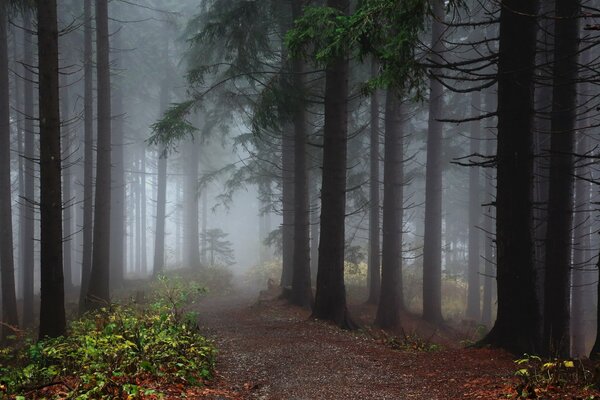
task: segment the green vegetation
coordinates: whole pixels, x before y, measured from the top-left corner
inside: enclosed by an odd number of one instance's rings
[[[186,385],[200,385],[212,376],[217,351],[209,340],[200,335],[196,322],[196,315],[186,309],[205,290],[193,283],[159,277],[155,297],[147,304],[112,305],[95,312],[85,314],[82,318],[71,323],[67,336],[35,342],[28,340],[19,348],[7,348],[0,350],[0,396],[9,395],[24,398],[41,388],[61,385],[61,391],[68,393],[68,398],[89,399],[137,398],[142,395],[157,394],[161,381]]]
[[[570,360],[556,359],[546,360],[534,355],[525,354],[522,358],[515,360],[518,368],[515,374],[519,378],[519,382],[515,388],[518,399],[536,398],[541,394],[557,387],[570,387],[583,388],[597,384],[596,378],[590,369],[580,360]]]

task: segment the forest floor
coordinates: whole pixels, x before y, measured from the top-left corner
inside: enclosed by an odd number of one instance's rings
[[[468,349],[448,332],[432,331],[427,340],[438,342],[440,346],[414,341],[399,349],[390,335],[374,329],[364,329],[357,331],[345,331],[325,322],[310,319],[309,311],[290,306],[284,301],[263,292],[260,299],[254,294],[239,291],[234,295],[204,299],[199,306],[201,327],[205,334],[214,339],[219,350],[215,379],[207,388],[197,391],[197,398],[216,399],[493,399],[519,398],[514,390],[520,380],[515,377],[516,367],[512,356],[499,350],[485,349]],[[551,388],[538,391],[539,399],[595,399],[588,390],[577,393],[570,389]],[[363,305],[349,308],[360,322],[375,310]],[[412,332],[424,333],[429,327],[415,325],[413,320]],[[419,350],[410,349],[411,343]]]

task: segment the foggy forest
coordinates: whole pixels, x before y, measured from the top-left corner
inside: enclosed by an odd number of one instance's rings
[[[600,399],[600,191],[600,88],[600,1],[587,0],[0,0],[0,399]]]

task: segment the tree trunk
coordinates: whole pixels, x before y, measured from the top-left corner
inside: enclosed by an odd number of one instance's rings
[[[199,178],[198,171],[199,163],[197,142],[193,141],[187,145],[185,166],[186,170],[186,184],[184,204],[185,214],[184,228],[185,248],[185,256],[184,258],[188,268],[196,269],[200,267],[199,215],[199,195],[198,188]]]
[[[282,149],[282,212],[283,216],[282,225],[282,266],[281,287],[291,287],[293,278],[294,244],[294,200],[295,196],[294,191],[294,136],[287,125],[283,128]]]
[[[534,176],[533,180],[534,190],[534,207],[533,211],[534,223],[534,232],[536,287],[539,311],[543,318],[544,305],[545,265],[549,186],[549,156],[551,124],[552,98],[553,94],[551,73],[553,64],[554,30],[554,19],[549,16],[554,15],[555,0],[540,1],[538,15],[542,16],[538,20],[537,42],[536,67],[534,93],[535,110],[534,119]]]
[[[471,166],[469,172],[469,225],[468,248],[468,292],[467,301],[466,318],[476,321],[480,321],[481,312],[480,256],[480,226],[481,206],[479,196],[480,191],[479,174],[479,167]],[[479,153],[479,145],[481,125],[480,120],[471,122],[470,154],[474,154]],[[473,92],[471,99],[472,116],[477,117],[481,108],[481,99],[480,92]]]
[[[485,238],[484,242],[485,250],[485,265],[482,314],[482,323],[486,326],[491,326],[492,322],[492,312],[493,296],[495,281],[495,262],[494,239],[494,212],[493,203],[495,199],[494,182],[494,170],[488,168],[485,184],[485,203],[488,211],[484,218],[484,232]],[[487,112],[493,112],[497,107],[495,93],[490,90],[485,94],[485,104]],[[495,147],[496,139],[493,134],[488,134],[486,141],[486,155],[490,155],[495,154]]]
[[[498,314],[494,326],[481,343],[501,347],[516,354],[535,353],[539,348],[539,319],[535,286],[533,234],[532,219],[532,175],[533,169],[532,146],[533,74],[535,62],[536,22],[537,0],[508,0],[503,2],[500,18],[500,31],[498,77],[498,139],[497,162],[497,213],[496,222],[498,306]]]
[[[166,212],[167,180],[167,153],[164,147],[157,151],[158,158],[157,163],[158,175],[157,188],[156,221],[154,253],[153,268],[153,275],[156,276],[164,271],[165,265],[165,234]],[[159,113],[162,114],[167,108],[169,101],[169,90],[168,81],[165,77],[162,82],[160,90],[160,108]],[[168,57],[168,41],[163,56],[167,61]]]
[[[97,70],[97,98],[98,106],[97,117],[98,121],[97,134],[97,158],[93,237],[92,267],[87,297],[88,309],[97,308],[110,301],[110,219],[111,197],[111,109],[108,16],[108,0],[96,0],[96,18]]]
[[[114,92],[114,113],[116,117],[113,123],[112,135],[111,139],[112,143],[112,169],[111,176],[112,180],[111,201],[111,211],[110,259],[110,283],[111,287],[122,287],[124,279],[125,249],[125,179],[124,160],[125,142],[123,117],[124,113],[123,100],[123,92],[122,87],[124,83],[119,77],[113,82]],[[122,48],[121,34],[118,30],[114,35],[116,48]],[[119,57],[116,57],[114,64],[117,71],[121,69],[121,63]]]
[[[395,327],[399,322],[399,314],[403,307],[402,272],[402,244],[403,236],[402,232],[403,218],[403,164],[404,144],[402,126],[401,100],[394,90],[388,90],[386,101],[385,120],[384,180],[383,225],[381,291],[375,323],[382,328],[388,328]]]
[[[202,228],[201,226],[202,232],[202,243],[203,255],[206,250],[208,244],[206,239],[207,235],[208,211],[208,187],[204,186],[202,189]],[[207,262],[205,254],[203,257],[203,263],[206,264]]]
[[[37,0],[38,25],[39,96],[40,138],[40,172],[41,264],[41,291],[39,337],[57,337],[64,334],[66,323],[65,319],[62,241],[61,162],[59,92],[58,36],[56,0]]]
[[[147,217],[146,174],[146,147],[145,143],[142,143],[141,148],[141,162],[140,185],[140,205],[141,227],[141,234],[140,238],[141,252],[140,269],[143,277],[147,276]],[[198,256],[198,264],[199,262],[199,254]],[[196,210],[197,208],[197,201],[196,203]]]
[[[429,116],[427,142],[426,182],[425,205],[424,237],[423,260],[423,319],[433,323],[440,323],[443,319],[441,309],[441,270],[442,218],[442,124],[438,120],[441,116],[443,104],[443,86],[435,79],[430,77]],[[443,48],[442,36],[444,27],[441,22],[444,17],[443,3],[439,0],[435,0],[433,4],[434,18],[432,24],[432,51],[431,58],[437,62],[442,62],[441,55]]]
[[[93,107],[93,77],[92,42],[93,38],[92,23],[92,0],[84,0],[84,53],[83,57],[84,71],[84,147],[83,220],[82,233],[83,239],[81,269],[81,281],[79,305],[80,312],[86,311],[86,298],[88,291],[92,262],[93,232],[94,173],[94,135],[93,120],[94,116]]]
[[[14,269],[13,247],[11,181],[11,167],[10,148],[11,142],[9,88],[8,47],[8,20],[6,4],[1,4],[0,9],[0,256],[2,291],[2,321],[7,324],[18,327],[18,319],[15,284]],[[11,328],[3,324],[1,338],[14,334]]]
[[[332,321],[344,328],[353,328],[354,324],[350,318],[347,310],[344,275],[345,219],[347,151],[347,130],[348,64],[348,60],[342,56],[331,62],[326,69],[324,133],[322,185],[322,199],[317,287],[313,315],[317,318]],[[328,0],[326,5],[346,12],[348,5],[347,0]]]
[[[580,10],[579,1],[567,0],[556,0],[555,43],[554,53],[552,110],[551,127],[551,143],[546,250],[545,296],[544,307],[544,350],[547,355],[570,356],[570,337],[569,330],[570,308],[570,275],[572,242],[571,233],[573,218],[573,183],[574,165],[573,158],[575,125],[576,121],[579,31],[578,15]]]
[[[27,328],[33,324],[34,314],[34,265],[35,207],[35,184],[36,168],[34,159],[35,155],[34,108],[34,97],[33,74],[31,70],[33,66],[33,37],[31,33],[31,15],[24,15],[23,39],[24,47],[24,116],[25,120],[24,127],[24,182],[25,188],[21,208],[24,225],[21,237],[23,282],[23,326]]]
[[[575,183],[575,192],[576,210],[574,214],[573,229],[573,250],[571,299],[571,354],[575,357],[585,357],[586,334],[585,330],[584,307],[585,303],[584,296],[584,289],[586,285],[585,274],[587,252],[589,249],[585,246],[586,240],[589,235],[589,220],[591,216],[588,209],[590,203],[588,187],[590,183],[582,179],[577,179]],[[582,134],[577,143],[577,154],[585,154],[588,150],[587,137]],[[575,174],[580,177],[589,177],[588,167],[579,167]]]
[[[379,94],[376,90],[371,96],[370,113],[370,172],[369,217],[368,274],[369,296],[367,302],[371,304],[377,304],[380,295],[381,285],[380,230],[380,170],[379,166],[380,162],[379,113]],[[371,76],[375,76],[378,68],[378,63],[373,59],[371,69]]]
[[[310,232],[310,258],[311,280],[315,283],[318,271],[318,258],[319,236],[319,220],[320,194],[318,184],[318,172],[311,172],[312,175],[309,180],[309,183],[311,187],[311,212],[310,221],[311,225]]]
[[[310,265],[310,221],[308,177],[306,147],[307,137],[306,116],[304,100],[304,83],[302,78],[304,71],[304,61],[299,58],[292,60],[291,66],[293,76],[292,81],[294,93],[299,97],[292,116],[294,128],[294,240],[291,302],[299,306],[310,307],[312,300]],[[294,20],[302,15],[302,1],[296,0],[292,2],[292,16]]]
[[[72,134],[69,128],[71,123],[69,98],[69,85],[66,77],[64,77],[64,84],[62,102],[62,125],[63,135],[62,144],[63,164],[62,169],[63,175],[62,179],[63,219],[63,268],[65,293],[70,293],[73,291],[72,276],[72,237],[73,233],[72,224],[73,215],[72,210],[73,205],[72,198],[73,196],[71,188],[72,178],[71,169],[72,151]]]

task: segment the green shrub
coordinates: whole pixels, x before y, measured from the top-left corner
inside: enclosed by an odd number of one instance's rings
[[[538,356],[526,354],[520,359],[514,360],[518,368],[514,374],[519,378],[519,382],[516,386],[517,398],[521,399],[537,397],[536,391],[542,393],[553,387],[563,387],[568,386],[583,387],[594,384],[594,375],[584,364],[581,360],[548,359],[544,360]]]
[[[78,384],[70,386],[69,398],[86,399],[129,397],[152,393],[152,388],[142,388],[139,382],[166,379],[171,383],[197,385],[211,378],[215,361],[216,351],[212,343],[199,334],[194,315],[184,312],[184,307],[201,289],[183,288],[178,284],[172,284],[165,278],[160,278],[163,288],[159,290],[152,304],[144,308],[132,305],[116,305],[86,314],[80,319],[71,323],[67,336],[30,343],[20,350],[0,349],[0,389],[6,394],[16,394],[55,382],[76,379]]]
[[[245,283],[249,286],[257,288],[266,288],[269,280],[279,283],[281,277],[282,267],[281,260],[274,260],[261,264],[255,265],[247,270],[244,276]]]

